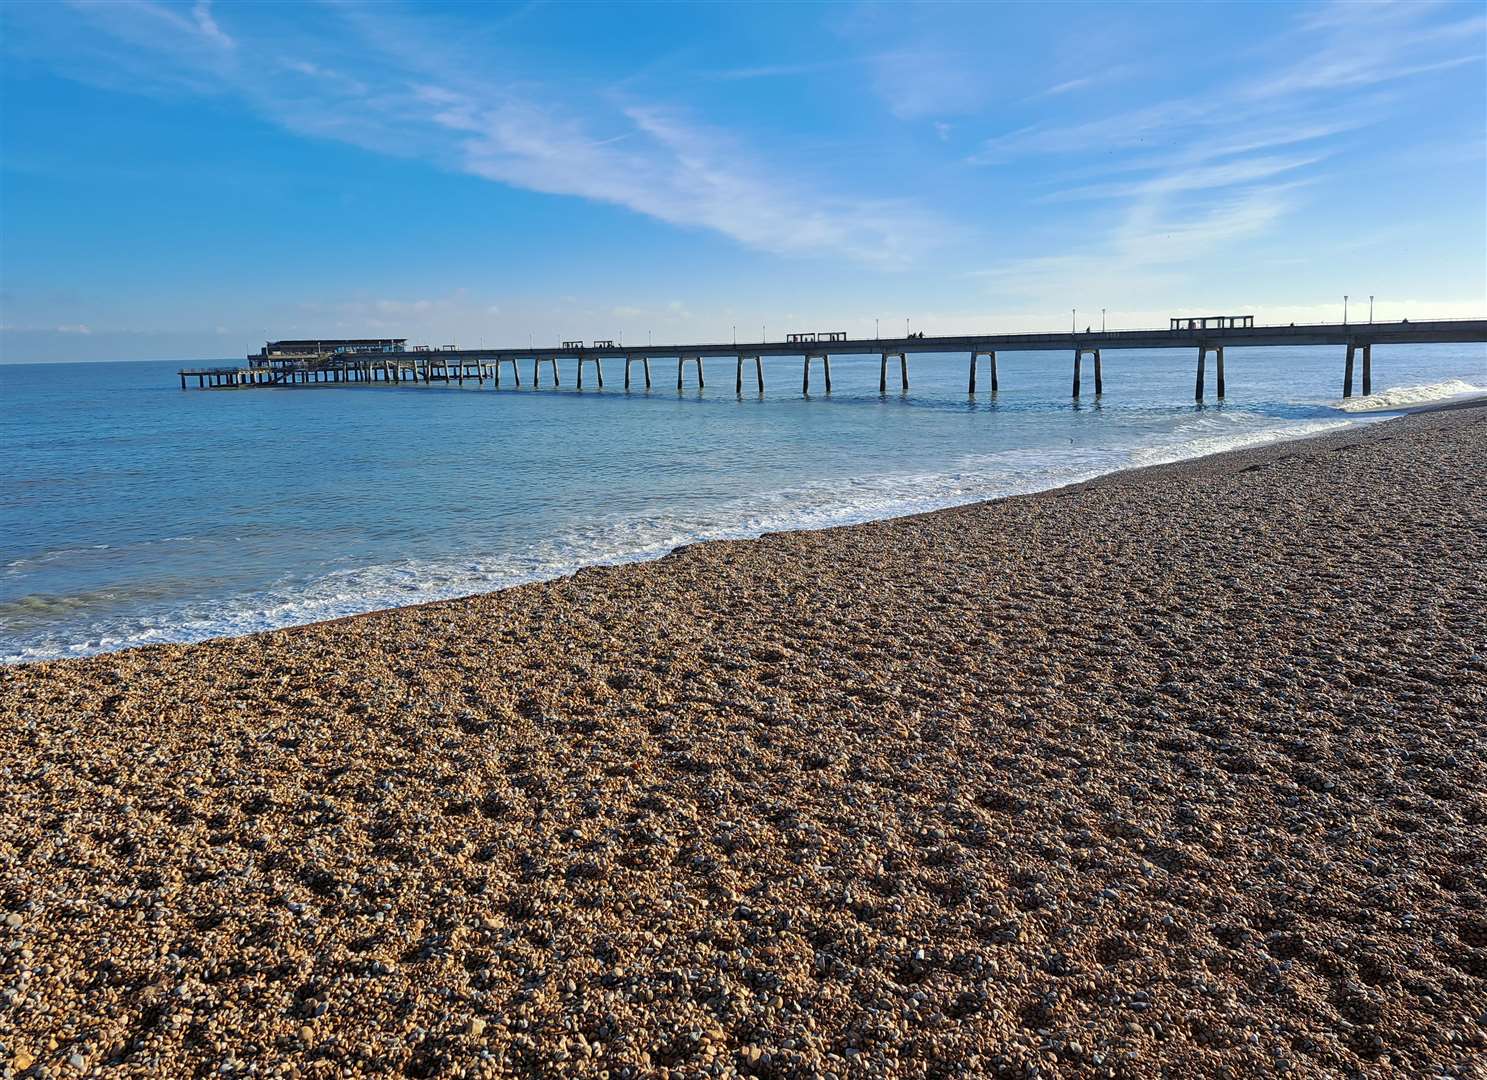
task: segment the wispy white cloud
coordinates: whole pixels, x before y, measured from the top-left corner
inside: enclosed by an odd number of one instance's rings
[[[624,132],[598,139],[586,124],[555,109],[520,100],[481,101],[451,90],[424,86],[419,93],[436,106],[432,121],[459,136],[460,168],[481,177],[548,194],[571,195],[623,207],[670,224],[711,229],[750,247],[779,254],[842,254],[864,263],[891,266],[911,262],[939,230],[932,216],[903,201],[839,197],[763,177],[752,164],[753,152],[731,135],[693,121],[677,111],[653,105],[628,105],[611,121],[625,124]]]
[[[1140,275],[1153,289],[1180,280],[1185,269],[1215,251],[1267,235],[1295,207],[1302,192],[1325,175],[1321,168],[1340,148],[1340,139],[1387,118],[1400,90],[1382,86],[1483,59],[1484,17],[1456,18],[1434,5],[1410,3],[1359,4],[1338,2],[1306,10],[1296,18],[1285,39],[1283,55],[1299,57],[1198,94],[1155,101],[1094,118],[1027,126],[985,141],[969,162],[999,168],[1030,159],[1096,158],[1095,182],[1070,183],[1067,173],[1040,202],[1105,201],[1116,207],[1084,255],[1023,260],[988,271],[983,277],[1000,287],[1033,293],[1072,289],[1089,282],[1130,282]]]
[[[860,65],[868,61],[870,57],[849,56],[830,59],[709,70],[703,73],[706,77],[718,80],[727,81],[800,77]]]
[[[491,66],[458,63],[460,41],[439,35],[438,20],[408,18],[401,9],[349,4],[316,13],[342,31],[332,49],[324,27],[300,27],[291,19],[239,28],[223,25],[205,0],[186,10],[150,0],[75,1],[93,54],[127,70],[145,61],[177,88],[238,95],[260,113],[300,134],[342,141],[381,153],[426,157],[437,164],[514,187],[614,205],[678,227],[710,230],[750,248],[780,255],[842,257],[875,267],[909,265],[945,233],[935,213],[908,200],[840,191],[781,168],[770,169],[764,150],[665,103],[545,93],[530,84],[477,75]],[[344,66],[348,53],[360,56],[353,75]],[[375,84],[358,72],[377,70]]]
[[[237,47],[234,39],[222,31],[213,16],[209,0],[198,0],[192,10],[192,16],[202,36],[225,50]]]
[[[1052,295],[1112,295],[1148,289],[1157,294],[1188,275],[1187,267],[1215,250],[1260,235],[1282,218],[1290,206],[1291,186],[1281,184],[1237,189],[1197,207],[1171,207],[1157,200],[1142,201],[1129,208],[1094,250],[1008,261],[973,273],[1001,293],[1034,297]]]
[[[979,111],[995,91],[983,67],[959,49],[933,40],[925,40],[876,55],[872,63],[874,87],[893,115],[900,120],[920,120],[938,117],[964,115]]]
[[[1105,183],[1068,188],[1044,197],[1044,202],[1067,201],[1077,199],[1135,199],[1187,192],[1227,188],[1269,179],[1282,173],[1295,171],[1322,160],[1325,155],[1319,153],[1305,156],[1266,156],[1173,168],[1138,181]]]
[[[1363,4],[1336,1],[1306,11],[1299,19],[1298,33],[1309,37],[1309,47],[1292,65],[1250,79],[1241,89],[1242,96],[1259,99],[1375,85],[1471,63],[1483,62],[1483,40],[1487,33],[1487,17],[1478,12],[1463,18],[1439,19],[1441,5],[1404,0]]]
[[[1112,62],[1098,64],[1097,69],[1089,73],[1057,82],[1029,96],[1023,100],[1032,102],[1058,98],[1098,86],[1102,86],[1129,78],[1140,70],[1135,64]],[[1113,45],[1110,52],[1119,47]]]
[[[1068,93],[1088,87],[1096,81],[1093,76],[1085,76],[1064,81],[1053,85],[1044,90],[1037,96],[1046,97],[1053,97]]]

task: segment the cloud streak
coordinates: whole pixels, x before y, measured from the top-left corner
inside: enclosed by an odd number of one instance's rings
[[[1173,273],[1213,252],[1268,233],[1294,207],[1301,190],[1323,177],[1318,168],[1339,150],[1339,139],[1384,120],[1395,100],[1393,83],[1483,60],[1480,45],[1487,21],[1479,15],[1441,20],[1441,11],[1429,5],[1408,3],[1356,4],[1337,2],[1309,10],[1296,19],[1285,40],[1285,55],[1303,57],[1203,94],[1159,100],[1092,119],[1025,127],[984,141],[968,162],[1000,169],[1027,161],[1078,157],[1100,159],[1098,182],[1063,184],[1040,198],[1042,203],[1107,202],[1118,208],[1090,256],[1027,259],[981,275],[1000,286],[1032,292],[1075,289],[1084,280],[1118,280],[1120,275]]]
[[[760,149],[666,104],[617,100],[598,93],[577,102],[544,95],[529,85],[472,77],[469,73],[491,67],[455,63],[459,42],[427,38],[438,25],[420,19],[414,38],[405,18],[381,8],[350,5],[335,9],[339,29],[357,40],[339,41],[333,53],[321,44],[324,35],[280,19],[274,28],[290,37],[263,43],[221,24],[206,0],[185,11],[153,0],[121,0],[115,3],[77,2],[73,7],[91,31],[90,53],[111,58],[125,75],[146,60],[164,86],[239,96],[259,113],[299,134],[347,142],[380,153],[429,158],[440,165],[509,186],[616,206],[673,226],[715,232],[745,247],[777,255],[843,258],[878,268],[906,267],[917,259],[946,231],[936,214],[906,199],[838,192],[768,167]],[[362,57],[350,71],[344,65],[348,53]],[[375,86],[360,72],[378,70]]]

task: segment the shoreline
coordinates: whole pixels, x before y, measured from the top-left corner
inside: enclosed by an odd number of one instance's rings
[[[1189,1075],[1469,1075],[1487,1044],[1487,858],[1471,840],[1487,823],[1487,656],[1487,506],[1487,407],[1440,411],[1098,477],[1048,491],[850,526],[690,545],[666,557],[488,593],[257,634],[0,668],[0,896],[11,1055],[59,1068],[73,1056],[135,1076],[257,1069],[261,1075],[690,1076]]]
[[[1487,395],[1475,394],[1444,402],[1428,403],[1415,406],[1406,407],[1401,410],[1405,415],[1473,408],[1487,405]]]
[[[560,573],[450,597],[395,604],[266,629],[220,634],[188,641],[143,643],[83,654],[40,659],[0,661],[0,671],[33,664],[83,660],[141,649],[203,644],[218,640],[278,633],[341,622],[390,611],[454,602],[562,580],[591,569],[612,568],[651,562],[666,558],[675,551],[706,544],[749,542],[773,535],[787,535],[802,532],[823,532],[921,516],[949,510],[1047,494],[1107,477],[1133,476],[1148,470],[1330,435],[1304,432],[1292,435],[1281,435],[1258,444],[1211,452],[1152,465],[1134,465],[1042,489],[880,517],[871,517],[830,525],[814,525],[693,541],[669,552],[644,552],[604,561],[581,564]],[[1487,393],[1469,397],[1355,413],[1338,410],[1336,421],[1352,430],[1402,416],[1487,406]]]

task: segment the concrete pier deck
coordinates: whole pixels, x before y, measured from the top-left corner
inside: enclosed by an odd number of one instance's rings
[[[985,360],[990,372],[983,385],[992,392],[999,390],[998,352],[1064,352],[1073,357],[1073,396],[1080,396],[1083,360],[1092,357],[1093,392],[1104,393],[1102,352],[1112,350],[1189,349],[1196,353],[1195,398],[1203,399],[1208,358],[1213,357],[1217,397],[1225,396],[1225,348],[1336,346],[1344,348],[1343,397],[1352,395],[1355,367],[1361,358],[1362,393],[1371,391],[1372,348],[1376,345],[1487,342],[1487,319],[1153,329],[847,339],[841,335],[791,335],[793,341],[628,345],[601,342],[591,346],[569,341],[559,346],[369,352],[312,359],[272,368],[253,363],[237,368],[182,369],[182,389],[192,377],[201,388],[304,385],[327,382],[395,383],[474,380],[499,386],[500,365],[530,366],[534,375],[548,364],[556,386],[560,361],[570,363],[578,371],[591,362],[602,387],[604,359],[632,365],[659,359],[695,364],[700,382],[704,359],[726,357],[736,361],[738,391],[742,392],[744,363],[753,361],[760,391],[764,386],[764,358],[791,357],[803,361],[802,391],[809,393],[811,361],[820,361],[826,391],[831,390],[830,357],[876,355],[881,359],[880,390],[887,392],[889,359],[898,361],[900,390],[909,388],[909,356],[922,354],[959,355],[969,359],[968,392],[976,393],[978,364]]]

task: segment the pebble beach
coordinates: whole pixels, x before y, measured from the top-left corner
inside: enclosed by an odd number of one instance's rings
[[[1480,1077],[1487,1055],[1487,410],[1481,404],[1102,478],[1075,487],[850,527],[689,546],[655,562],[588,570],[550,583],[245,637],[0,668],[0,1072],[7,1076],[569,1077],[1336,1076]]]

